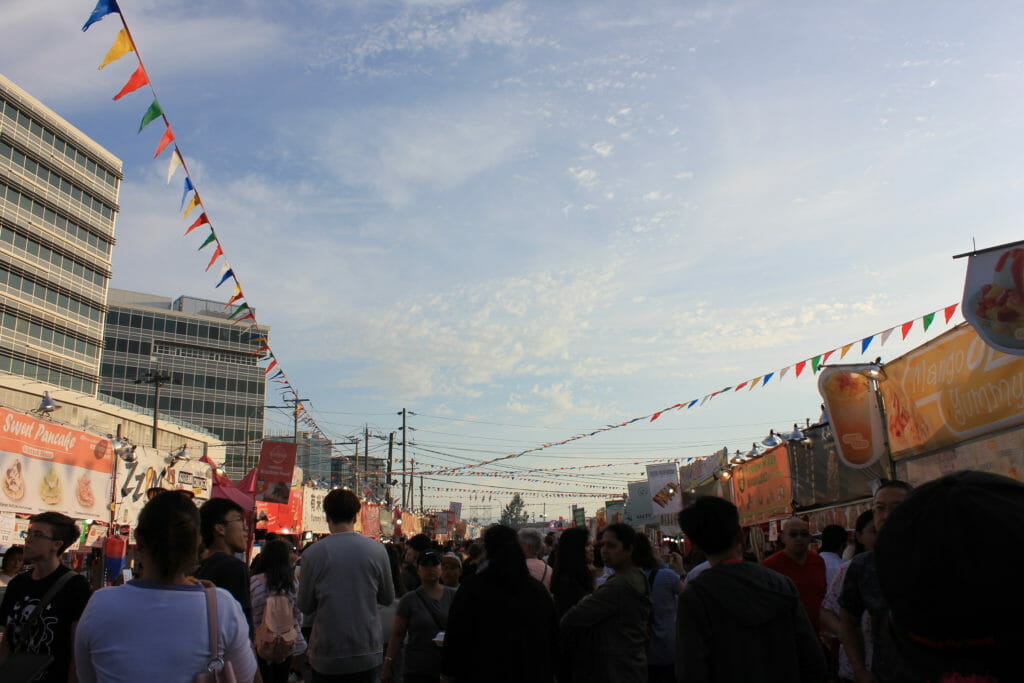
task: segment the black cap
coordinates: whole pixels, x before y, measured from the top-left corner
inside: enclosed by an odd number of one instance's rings
[[[441,559],[437,552],[433,550],[426,550],[420,554],[417,560],[417,566],[437,566],[441,564]]]

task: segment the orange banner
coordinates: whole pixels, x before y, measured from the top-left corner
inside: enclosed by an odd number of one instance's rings
[[[885,432],[876,394],[869,378],[848,366],[837,365],[827,367],[821,372],[818,383],[819,391],[825,404],[834,435],[837,454],[845,465],[855,468],[866,468],[878,461],[885,452]]]
[[[1003,353],[987,345],[970,325],[965,323],[884,366],[887,379],[878,384],[884,400],[890,446],[896,460],[942,448],[1024,423],[1024,359]]]
[[[741,526],[747,526],[761,523],[776,519],[784,519],[792,514],[792,486],[788,456],[785,445],[780,445],[767,451],[762,455],[737,467],[731,480],[733,488],[734,501],[739,510]]]
[[[104,438],[0,407],[0,510],[28,513],[56,510],[77,518],[101,518],[106,515],[110,501],[110,481],[113,453],[110,441]]]

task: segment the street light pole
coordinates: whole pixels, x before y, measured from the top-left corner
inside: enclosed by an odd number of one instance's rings
[[[152,435],[152,447],[157,449],[158,422],[159,406],[160,387],[165,383],[169,382],[180,383],[180,380],[175,381],[169,373],[160,371],[159,366],[154,370],[150,370],[142,377],[135,380],[135,384],[151,384],[154,388],[153,424]]]

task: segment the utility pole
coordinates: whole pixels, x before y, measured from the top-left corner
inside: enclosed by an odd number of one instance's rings
[[[420,480],[420,512],[423,513],[425,509],[424,506],[424,478],[421,473]]]
[[[370,484],[370,476],[368,460],[368,456],[369,446],[368,447],[369,432],[368,425],[364,425],[364,469],[363,469],[365,481],[364,487],[372,491]]]
[[[157,449],[158,421],[160,389],[163,383],[172,382],[176,384],[181,384],[181,380],[172,378],[171,374],[161,371],[158,364],[157,369],[147,371],[144,376],[135,380],[135,384],[151,384],[154,388],[153,422],[152,439],[152,447]]]
[[[386,479],[386,503],[388,508],[392,508],[392,498],[391,494],[392,474],[393,451],[395,431],[389,433],[388,455]]]
[[[359,441],[354,439],[355,451],[353,466],[354,478],[354,486],[355,492],[358,498],[360,487],[359,462]]]
[[[408,493],[408,505],[412,508],[415,502],[414,492],[415,482],[415,458],[411,459],[410,479]],[[406,501],[406,494],[403,490],[403,505]]]
[[[407,410],[403,408],[400,414],[402,418],[402,493],[401,497],[402,503],[402,508],[405,509],[407,505],[406,488],[407,484],[406,475],[407,470],[406,463],[407,426],[406,423]]]

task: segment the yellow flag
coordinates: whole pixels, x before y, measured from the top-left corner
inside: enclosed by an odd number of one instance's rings
[[[200,205],[200,200],[198,194],[195,192],[182,217],[187,217],[188,215],[195,207]]]
[[[113,44],[98,69],[102,69],[107,65],[119,59],[128,53],[134,51],[134,49],[126,29],[122,28],[115,39]]]

